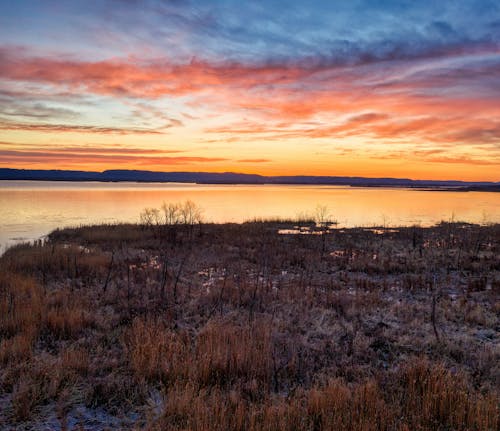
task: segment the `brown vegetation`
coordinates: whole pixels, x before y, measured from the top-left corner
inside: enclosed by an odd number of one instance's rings
[[[495,430],[499,429],[500,343],[500,227],[444,223],[431,228],[315,229],[314,221],[304,221],[299,228],[290,221],[257,221],[245,224],[201,225],[197,207],[165,206],[160,221],[143,214],[143,225],[90,226],[53,232],[47,242],[13,247],[0,258],[0,428],[26,427],[62,429],[96,429],[109,428],[159,430]]]

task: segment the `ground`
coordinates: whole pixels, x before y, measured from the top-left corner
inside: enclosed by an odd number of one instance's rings
[[[280,220],[233,224],[160,224],[92,226],[54,231],[46,242],[12,247],[0,259],[0,429],[82,429],[277,430],[495,430],[499,428],[500,349],[500,225],[479,226],[462,223],[443,223],[434,227],[372,228],[344,229]]]

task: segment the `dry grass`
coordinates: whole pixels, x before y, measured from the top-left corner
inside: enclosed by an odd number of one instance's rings
[[[32,354],[34,345],[40,330],[40,323],[43,319],[46,311],[43,293],[34,279],[6,271],[0,273],[0,364],[5,365],[9,363],[15,363],[30,358]]]
[[[272,349],[270,333],[270,326],[263,321],[242,327],[230,323],[220,322],[210,322],[197,337],[196,344],[196,352],[192,362],[196,369],[196,377],[201,386],[210,386],[214,385],[229,386],[239,380],[255,383],[263,391],[269,386],[272,370]]]
[[[187,361],[190,355],[190,342],[187,336],[174,332],[158,321],[135,319],[124,335],[123,342],[128,360],[131,368],[138,379],[151,382],[160,381],[165,383],[172,382],[187,376],[189,370]]]
[[[499,423],[498,399],[493,392],[486,395],[472,393],[462,372],[452,372],[440,364],[432,365],[425,361],[418,361],[414,364],[407,367],[402,374],[402,393],[399,394],[402,406],[402,411],[409,429],[445,429],[461,430],[480,429],[484,430],[495,429]]]
[[[471,397],[465,388],[463,380],[456,381],[441,367],[430,366],[426,361],[417,360],[392,377],[394,394],[386,393],[374,379],[358,385],[348,385],[340,380],[329,381],[325,386],[312,388],[306,391],[299,389],[287,397],[277,396],[267,398],[261,402],[250,402],[237,391],[225,392],[217,388],[211,390],[199,389],[191,385],[170,388],[165,397],[160,417],[150,423],[147,429],[203,430],[208,429],[245,430],[356,430],[363,431],[380,430],[494,430],[498,425],[498,400],[490,396]]]
[[[67,339],[71,338],[76,339],[81,334],[84,329],[94,325],[94,320],[91,312],[90,307],[86,306],[84,298],[80,298],[76,295],[66,291],[59,291],[53,293],[48,299],[48,307],[45,323],[47,330],[55,337],[59,339]]]
[[[77,407],[100,416],[98,428],[113,428],[111,418],[134,416],[123,428],[158,430],[361,430],[495,430],[499,428],[500,344],[499,326],[500,260],[500,226],[444,224],[432,228],[366,229],[331,230],[321,234],[279,235],[278,230],[295,228],[286,220],[220,225],[199,225],[196,230],[173,224],[166,233],[154,226],[112,225],[55,231],[47,243],[13,247],[0,258],[0,410],[0,427],[40,427],[51,408],[63,421]]]

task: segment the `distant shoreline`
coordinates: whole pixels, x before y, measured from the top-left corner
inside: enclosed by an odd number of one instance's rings
[[[420,191],[457,192],[469,192],[473,191],[486,192],[500,192],[500,185],[484,186],[458,186],[454,187],[444,186],[435,186],[431,187],[425,186],[402,186],[380,185],[365,185],[361,186],[353,185],[350,187],[369,187],[378,188],[382,187],[393,188],[401,188],[412,189]]]
[[[477,191],[500,192],[500,182],[474,182],[451,180],[416,180],[405,178],[376,178],[329,176],[268,176],[227,172],[220,173],[202,172],[162,172],[127,170],[110,170],[101,172],[60,170],[33,170],[0,168],[0,180],[7,181],[40,181],[93,182],[113,183],[122,182],[149,183],[186,183],[206,185],[322,185],[360,187],[376,187],[399,188],[434,191]]]

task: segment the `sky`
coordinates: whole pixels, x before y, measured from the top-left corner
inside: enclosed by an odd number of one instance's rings
[[[270,175],[327,175],[500,181],[500,4],[499,0],[409,1],[404,0],[288,1],[88,0],[82,1],[19,0],[0,1],[0,167],[79,170],[140,169],[159,171],[243,172]]]

